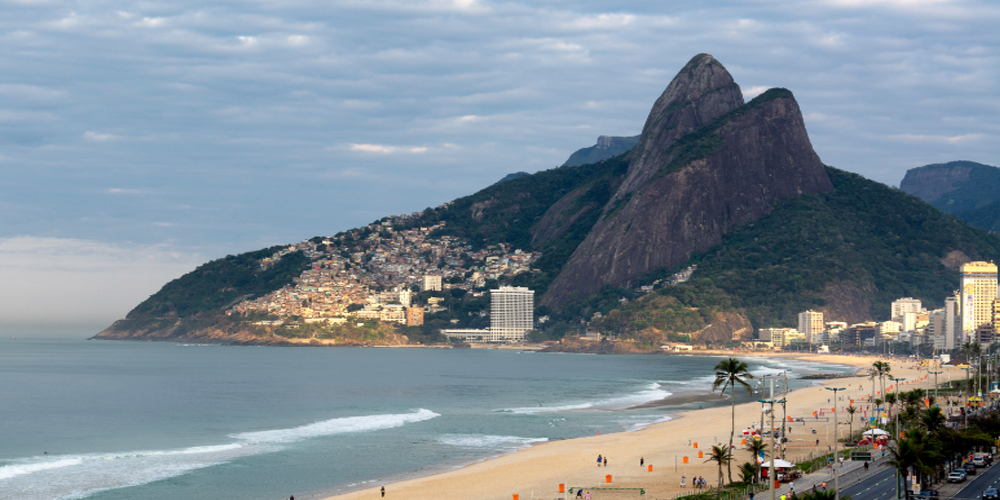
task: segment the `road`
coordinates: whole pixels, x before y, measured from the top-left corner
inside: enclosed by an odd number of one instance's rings
[[[841,495],[851,495],[853,500],[894,500],[896,496],[895,469],[888,466],[879,466],[880,470],[873,475],[850,487],[841,490]],[[942,500],[952,498],[958,500],[979,500],[984,490],[990,487],[1000,487],[1000,467],[993,466],[978,469],[978,474],[970,477],[966,482],[955,485],[948,485],[944,484],[937,486]]]

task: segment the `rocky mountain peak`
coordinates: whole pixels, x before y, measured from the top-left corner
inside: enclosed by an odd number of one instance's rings
[[[630,154],[630,165],[628,177],[621,187],[616,199],[636,189],[652,175],[668,149],[680,138],[745,103],[739,86],[722,64],[709,54],[699,54],[692,58],[674,78],[654,104],[648,116],[639,141]]]
[[[680,71],[654,105],[637,146],[627,156],[629,163],[627,176],[604,207],[601,216],[544,295],[541,302],[554,307],[597,291],[604,285],[626,286],[636,276],[684,264],[693,252],[700,252],[720,243],[725,233],[772,212],[776,200],[829,190],[833,187],[820,159],[812,149],[799,108],[790,90],[773,88],[745,105],[739,87],[722,65],[708,54],[697,55]]]

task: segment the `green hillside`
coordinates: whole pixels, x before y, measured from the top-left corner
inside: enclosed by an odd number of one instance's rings
[[[938,307],[958,286],[958,271],[945,267],[940,258],[952,250],[960,250],[975,260],[1000,260],[1000,237],[980,230],[939,211],[915,197],[851,173],[827,167],[836,190],[823,194],[802,196],[780,202],[771,214],[728,235],[723,243],[690,260],[699,267],[690,282],[662,288],[648,296],[618,308],[616,303],[590,300],[577,314],[587,314],[600,309],[607,318],[605,326],[614,330],[630,324],[635,327],[652,326],[667,332],[692,331],[707,325],[709,311],[734,310],[745,313],[755,327],[794,326],[800,311],[827,305],[827,283],[853,286],[870,304],[869,315],[879,320],[887,319],[891,300],[908,296],[921,299],[928,307]],[[639,285],[670,275],[666,270],[637,281]]]
[[[224,307],[239,300],[258,297],[292,283],[292,279],[300,275],[310,264],[309,259],[300,252],[287,253],[266,270],[260,267],[259,260],[266,258],[287,247],[278,246],[214,260],[200,266],[195,270],[166,284],[156,293],[135,307],[126,317],[134,328],[145,326],[151,322],[164,319],[170,322],[175,318],[182,318],[208,312],[221,313]]]

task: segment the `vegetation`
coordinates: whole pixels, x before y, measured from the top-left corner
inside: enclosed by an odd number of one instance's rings
[[[745,381],[754,378],[750,372],[747,363],[731,357],[720,361],[715,367],[715,379],[712,385],[713,391],[721,387],[723,394],[728,386],[731,390],[731,431],[729,443],[727,450],[732,450],[735,431],[735,393],[736,385],[742,385],[748,392],[752,394],[752,387]],[[728,461],[728,478],[731,483],[732,481],[731,461]]]
[[[1000,260],[1000,237],[976,229],[902,192],[854,174],[827,167],[835,189],[827,193],[800,196],[779,202],[772,213],[725,236],[723,243],[701,254],[693,255],[689,263],[699,266],[691,282],[664,287],[628,305],[590,300],[586,307],[575,306],[585,312],[600,311],[606,319],[600,326],[607,330],[639,331],[647,327],[674,334],[696,331],[709,323],[713,311],[730,310],[744,313],[756,328],[796,324],[798,312],[826,305],[827,286],[837,286],[853,291],[870,304],[868,313],[874,318],[887,319],[891,301],[904,296],[919,298],[930,307],[939,306],[958,284],[958,271],[944,266],[941,258],[956,249],[976,260]],[[649,284],[672,274],[680,269],[663,269],[632,281],[636,285]]]
[[[206,312],[219,312],[226,307],[241,300],[259,297],[292,283],[293,278],[299,276],[310,264],[309,259],[300,252],[292,252],[283,256],[270,267],[262,268],[259,261],[273,255],[285,247],[279,246],[215,260],[202,265],[193,271],[164,285],[160,290],[129,312],[127,319],[137,323],[147,323],[166,318],[170,319],[183,318]]]

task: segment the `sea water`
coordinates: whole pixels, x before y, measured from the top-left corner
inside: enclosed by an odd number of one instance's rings
[[[543,442],[614,432],[629,432],[669,418],[679,410],[729,402],[717,395],[679,405],[648,406],[669,396],[687,396],[709,393],[717,357],[560,354],[488,349],[300,348],[222,346],[158,342],[88,341],[79,336],[7,335],[0,339],[0,499],[175,499],[179,498],[246,499],[314,498],[446,470]],[[792,388],[809,384],[797,377],[810,373],[848,371],[845,366],[818,366],[787,359],[744,358],[756,375],[790,369]],[[737,392],[738,402],[761,397]]]

